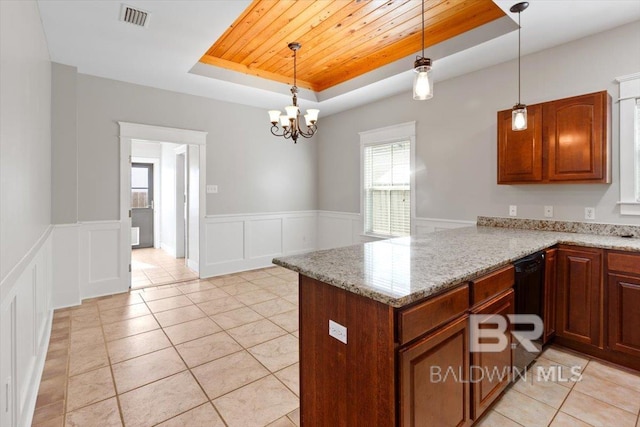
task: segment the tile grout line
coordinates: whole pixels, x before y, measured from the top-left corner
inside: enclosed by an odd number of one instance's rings
[[[184,284],[190,282],[196,283],[202,280],[195,279],[182,282],[176,282],[162,286],[167,286],[166,290],[172,287],[177,287],[180,292],[189,299],[190,304],[183,307],[196,306],[204,315],[204,317],[196,319],[188,320],[184,322],[180,322],[173,325],[166,326],[169,327],[205,318],[209,320],[220,329],[220,331],[197,338],[193,339],[197,339],[212,335],[219,332],[225,332],[233,341],[237,343],[242,350],[230,354],[234,354],[244,351],[248,354],[261,366],[265,369],[268,374],[235,389],[216,397],[216,399],[224,396],[245,386],[265,378],[272,375],[278,382],[295,395],[295,391],[291,389],[278,378],[275,374],[294,365],[298,362],[283,367],[274,373],[269,369],[252,354],[249,350],[251,348],[283,337],[289,335],[296,339],[299,339],[293,335],[293,333],[279,326],[269,318],[259,313],[257,313],[262,319],[236,326],[237,327],[243,326],[247,324],[254,323],[262,320],[266,320],[274,326],[284,331],[284,334],[254,345],[250,347],[246,347],[241,344],[232,336],[228,333],[228,329],[223,328],[211,317],[215,315],[224,313],[238,309],[247,308],[255,312],[251,307],[251,306],[239,301],[242,307],[217,313],[210,315],[205,312],[192,300],[188,296],[189,293],[204,292],[207,290],[186,293],[180,288],[179,284]],[[120,419],[124,426],[124,417],[120,401],[120,396],[124,393],[119,393],[115,381],[115,376],[113,370],[113,365],[110,354],[108,350],[108,343],[138,335],[156,330],[146,331],[120,338],[108,341],[104,328],[105,325],[123,322],[146,316],[149,314],[144,314],[116,321],[109,322],[105,324],[102,320],[101,314],[103,310],[100,308],[99,301],[102,301],[102,298],[97,299],[91,299],[88,301],[91,306],[95,306],[95,310],[99,321],[103,342],[103,346],[105,350],[110,371],[112,384],[114,388],[115,396],[110,396],[105,398],[74,409],[75,411],[100,402],[116,397]],[[161,325],[156,316],[156,314],[150,307],[147,300],[144,297],[144,291],[140,292],[132,293],[133,289],[127,292],[130,295],[140,295],[142,302],[148,310],[169,342],[170,346],[165,348],[173,348],[179,356],[192,376],[203,392],[205,397],[209,400],[206,401],[211,404],[218,415],[224,420],[213,403],[213,399],[208,399],[208,396],[199,382],[193,373],[192,368],[188,366],[178,351],[176,347],[179,344],[174,344],[168,336],[165,330],[165,326]],[[67,353],[65,383],[66,390],[65,399],[62,417],[65,422],[68,413],[67,409],[68,397],[69,381],[71,377],[70,372],[71,346],[71,332],[73,321],[72,313],[77,310],[70,309],[69,317],[69,325],[68,323],[69,336],[67,346]],[[254,305],[280,298],[283,299],[284,297],[274,293],[269,289],[264,289],[263,285],[254,283],[249,280],[243,278],[243,282],[238,282],[241,283],[250,283],[258,287],[258,290],[269,292],[274,295],[274,297],[264,301],[256,302]],[[123,309],[140,303],[129,304],[124,302],[121,306],[111,307],[103,311],[107,311],[115,309]],[[106,366],[102,366],[94,369],[90,369],[75,375],[77,376],[104,368]],[[198,405],[161,422],[163,422],[176,417],[197,407],[204,405],[204,402],[202,405]],[[127,391],[131,391],[145,386],[169,377],[169,376],[148,383]],[[240,292],[234,295],[229,294],[228,296],[234,296],[252,292],[255,290],[249,290],[251,291]],[[294,309],[275,314],[271,317],[278,315],[287,313],[296,310]],[[225,292],[222,288],[208,281],[207,282],[212,284],[215,288],[219,289]],[[132,358],[121,361],[131,360],[146,355],[144,354]],[[182,308],[181,306],[167,310],[161,312]],[[193,367],[201,366],[212,361],[209,361]],[[289,419],[290,413],[283,415]],[[173,297],[169,296],[164,298],[158,298],[157,300]],[[226,285],[231,287],[237,283]],[[271,275],[268,277],[273,277],[276,275]],[[188,340],[187,342],[194,341],[192,340]],[[160,352],[161,349],[155,350]],[[151,354],[152,352],[146,354]]]

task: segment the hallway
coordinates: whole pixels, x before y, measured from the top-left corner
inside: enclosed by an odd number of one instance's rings
[[[147,248],[141,249],[133,249],[131,262],[132,270],[132,278],[131,289],[138,289],[150,286],[154,286],[197,279],[198,274],[186,266],[184,258],[174,258],[161,249]]]

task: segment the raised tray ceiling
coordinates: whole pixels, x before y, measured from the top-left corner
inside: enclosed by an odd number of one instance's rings
[[[321,91],[420,51],[421,47],[421,2],[414,0],[403,1],[293,0],[254,0],[227,30],[199,60],[204,63],[288,84],[293,84],[293,66],[292,53],[286,44],[296,40],[303,45],[298,54],[297,85],[316,91]],[[431,46],[504,16],[504,12],[490,0],[426,0],[425,5],[425,47]]]

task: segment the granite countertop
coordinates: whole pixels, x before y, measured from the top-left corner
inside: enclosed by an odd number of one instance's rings
[[[598,235],[479,226],[441,231],[422,236],[392,239],[274,259],[274,263],[307,276],[349,291],[398,308],[441,292],[528,255],[559,243],[600,248],[640,252],[640,239]]]

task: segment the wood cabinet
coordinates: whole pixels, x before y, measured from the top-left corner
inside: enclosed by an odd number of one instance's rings
[[[528,125],[525,131],[512,131],[511,126],[511,110],[498,111],[498,184],[565,183],[609,183],[611,166],[609,127],[611,98],[606,91],[602,91],[528,106]]]
[[[622,353],[640,358],[640,255],[611,252],[607,253],[608,273],[608,344],[610,351]]]
[[[470,394],[469,385],[469,361],[468,316],[465,315],[430,335],[399,351],[400,403],[400,425],[409,427],[448,426],[466,426],[471,424],[469,409]]]
[[[557,284],[556,278],[557,274],[557,249],[553,248],[545,250],[545,274],[543,296],[544,294],[543,320],[544,324],[543,343],[544,344],[548,343],[550,339],[555,336],[556,312],[556,298],[557,294],[556,290]]]
[[[471,352],[471,359],[470,379],[472,391],[472,419],[478,420],[482,415],[499,396],[508,385],[513,364],[513,351],[511,347],[512,334],[508,334],[508,345],[501,352]],[[509,289],[490,300],[471,309],[471,314],[499,315],[506,319],[509,314],[514,314],[514,289]]]
[[[557,255],[557,309],[556,334],[561,343],[565,340],[579,343],[603,349],[602,325],[604,316],[603,307],[603,250],[599,249],[568,246],[560,246]]]

